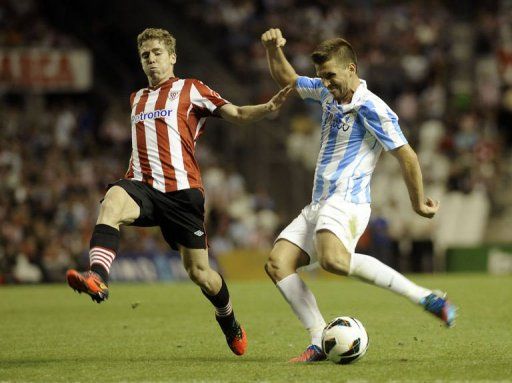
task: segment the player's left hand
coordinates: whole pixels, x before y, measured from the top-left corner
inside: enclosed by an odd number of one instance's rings
[[[291,92],[294,88],[293,86],[289,85],[282,89],[267,102],[267,109],[270,111],[275,111],[280,109]]]

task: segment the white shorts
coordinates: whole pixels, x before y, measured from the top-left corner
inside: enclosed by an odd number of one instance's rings
[[[318,263],[315,243],[316,237],[316,232],[323,229],[329,230],[339,238],[345,247],[350,253],[354,252],[358,241],[366,228],[370,217],[371,211],[370,204],[355,204],[344,200],[335,194],[328,199],[319,203],[312,203],[303,208],[301,212],[279,235],[276,240],[285,239],[301,248],[309,255],[310,259],[309,266]]]

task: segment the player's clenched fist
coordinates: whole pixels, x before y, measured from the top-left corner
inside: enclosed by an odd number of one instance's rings
[[[282,35],[281,30],[277,28],[271,28],[262,34],[261,39],[262,43],[267,49],[270,48],[275,48],[284,46],[286,44],[286,40]]]

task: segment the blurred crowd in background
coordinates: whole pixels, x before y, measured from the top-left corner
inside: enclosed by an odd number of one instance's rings
[[[352,43],[358,54],[359,76],[367,81],[369,89],[385,100],[397,113],[406,136],[419,155],[428,194],[440,199],[452,192],[483,195],[489,205],[489,217],[484,214],[472,218],[501,222],[512,214],[509,191],[512,176],[512,1],[499,1],[455,8],[448,2],[347,2],[282,0],[205,0],[192,2],[177,1],[172,5],[189,27],[234,78],[235,84],[250,90],[247,102],[265,102],[277,90],[267,70],[266,56],[258,37],[269,27],[280,27],[287,41],[285,53],[299,74],[315,76],[309,55],[319,41],[341,35]],[[66,267],[87,265],[88,244],[106,185],[123,176],[129,160],[131,141],[128,101],[111,94],[104,94],[100,102],[95,95],[52,94],[48,95],[12,93],[0,88],[0,282],[31,281],[61,281]],[[310,194],[305,192],[294,209],[283,209],[266,183],[251,183],[251,172],[241,168],[216,145],[217,136],[208,138],[208,129],[196,148],[207,196],[208,232],[211,253],[214,257],[239,248],[269,251],[276,235],[308,202]],[[401,271],[432,271],[436,222],[418,219],[412,211],[396,160],[386,154],[377,168],[372,185],[373,213],[371,222],[359,245],[360,250],[376,256]],[[89,45],[52,23],[34,1],[2,0],[0,4],[0,47],[80,47]],[[310,189],[319,147],[319,108],[302,102],[296,97],[270,125],[279,124],[282,152],[276,154],[308,179]],[[148,254],[169,251],[158,230],[125,228],[122,233],[120,253]],[[238,142],[237,155],[250,155],[250,142]],[[285,196],[293,186],[293,180],[286,180],[280,193]],[[486,231],[482,239],[507,240]],[[215,80],[215,73],[200,79],[207,83]],[[258,167],[258,153],[247,161]]]

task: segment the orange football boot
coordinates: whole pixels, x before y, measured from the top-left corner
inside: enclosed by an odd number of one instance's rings
[[[101,277],[96,273],[92,271],[81,272],[71,269],[66,272],[67,281],[69,285],[72,289],[81,293],[83,292],[89,295],[93,301],[100,303],[105,300],[108,299],[109,293],[108,287]]]
[[[235,320],[233,327],[224,333],[226,338],[227,343],[229,347],[233,353],[239,356],[243,355],[246,351],[248,343],[246,333],[242,326]]]

